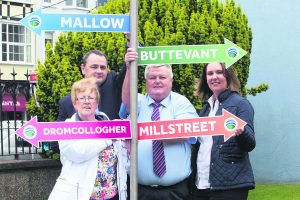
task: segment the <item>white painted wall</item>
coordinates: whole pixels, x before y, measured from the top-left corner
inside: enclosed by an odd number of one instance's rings
[[[248,97],[255,109],[255,125],[257,145],[256,149],[251,154],[251,158],[257,183],[258,182],[287,183],[295,182],[300,183],[300,76],[300,58],[299,54],[300,40],[300,27],[299,23],[300,15],[300,1],[296,0],[289,0],[285,1],[279,0],[235,0],[239,3],[246,14],[253,32],[253,41],[249,79],[247,87],[252,87],[258,85],[263,82],[268,83],[270,87],[268,91],[255,97],[250,96]]]

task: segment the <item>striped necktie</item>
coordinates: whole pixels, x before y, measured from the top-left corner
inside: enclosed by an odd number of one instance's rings
[[[157,140],[153,140],[152,142],[153,154],[153,170],[156,175],[160,177],[162,177],[166,172],[166,167],[164,151],[164,147],[162,142]],[[151,117],[152,121],[158,121],[160,120],[160,116],[159,109],[160,104],[156,102],[155,102],[151,105],[153,105],[153,112]]]

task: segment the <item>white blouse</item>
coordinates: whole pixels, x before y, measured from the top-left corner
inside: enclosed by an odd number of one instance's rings
[[[198,189],[206,189],[210,188],[209,176],[210,174],[211,153],[213,142],[212,136],[200,136],[202,137],[198,137],[198,139],[200,143],[201,144],[198,152],[197,163],[197,172],[196,183],[195,183]],[[210,116],[215,116],[219,106],[219,101],[212,96],[208,99],[208,103],[210,104],[211,109],[209,115]]]

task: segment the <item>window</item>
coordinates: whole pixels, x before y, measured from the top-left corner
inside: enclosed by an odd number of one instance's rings
[[[87,8],[87,1],[85,0],[77,0],[76,3],[77,5],[75,6],[80,7]]]
[[[45,45],[49,42],[53,47],[52,43],[52,39],[47,39],[46,37],[45,41]]]
[[[27,63],[31,63],[32,60],[31,55],[32,46],[31,43],[31,36],[30,31],[23,26],[22,25],[8,24],[4,24],[4,22],[1,26],[1,48],[2,52],[1,57],[1,61],[6,62],[14,62]]]
[[[76,8],[77,7],[86,8],[88,7],[87,0],[75,0],[76,4]],[[66,6],[71,6],[75,6],[75,5],[73,5],[73,0],[65,0]]]
[[[45,47],[47,43],[50,42],[52,47],[53,47],[53,32],[45,32]]]
[[[67,6],[72,6],[73,2],[73,0],[65,0],[66,7]]]

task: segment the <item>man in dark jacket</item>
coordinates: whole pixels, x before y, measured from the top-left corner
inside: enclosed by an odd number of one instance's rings
[[[85,78],[93,77],[97,79],[97,83],[99,86],[100,98],[99,107],[99,111],[103,112],[111,119],[118,119],[120,115],[118,115],[121,103],[121,93],[123,81],[126,73],[126,67],[123,67],[120,73],[118,74],[114,71],[108,71],[108,67],[107,58],[105,54],[100,51],[96,50],[91,50],[84,56],[83,61],[80,67],[82,74]],[[75,110],[72,103],[70,94],[68,94],[59,101],[59,113],[56,121],[64,121],[72,116],[75,112]],[[54,152],[58,152],[58,142],[51,142],[51,148]]]
[[[99,86],[99,91],[101,95],[99,106],[99,110],[107,114],[110,119],[115,119],[119,118],[118,113],[120,108],[121,100],[121,93],[123,81],[126,73],[126,67],[123,67],[119,75],[114,71],[108,72],[107,61],[106,55],[98,50],[90,50],[84,57],[83,62],[80,67],[82,73],[85,78],[92,77],[96,78]],[[75,112],[74,108],[72,104],[70,95],[69,94],[62,98],[59,102],[59,113],[56,121],[64,121],[72,116]]]

